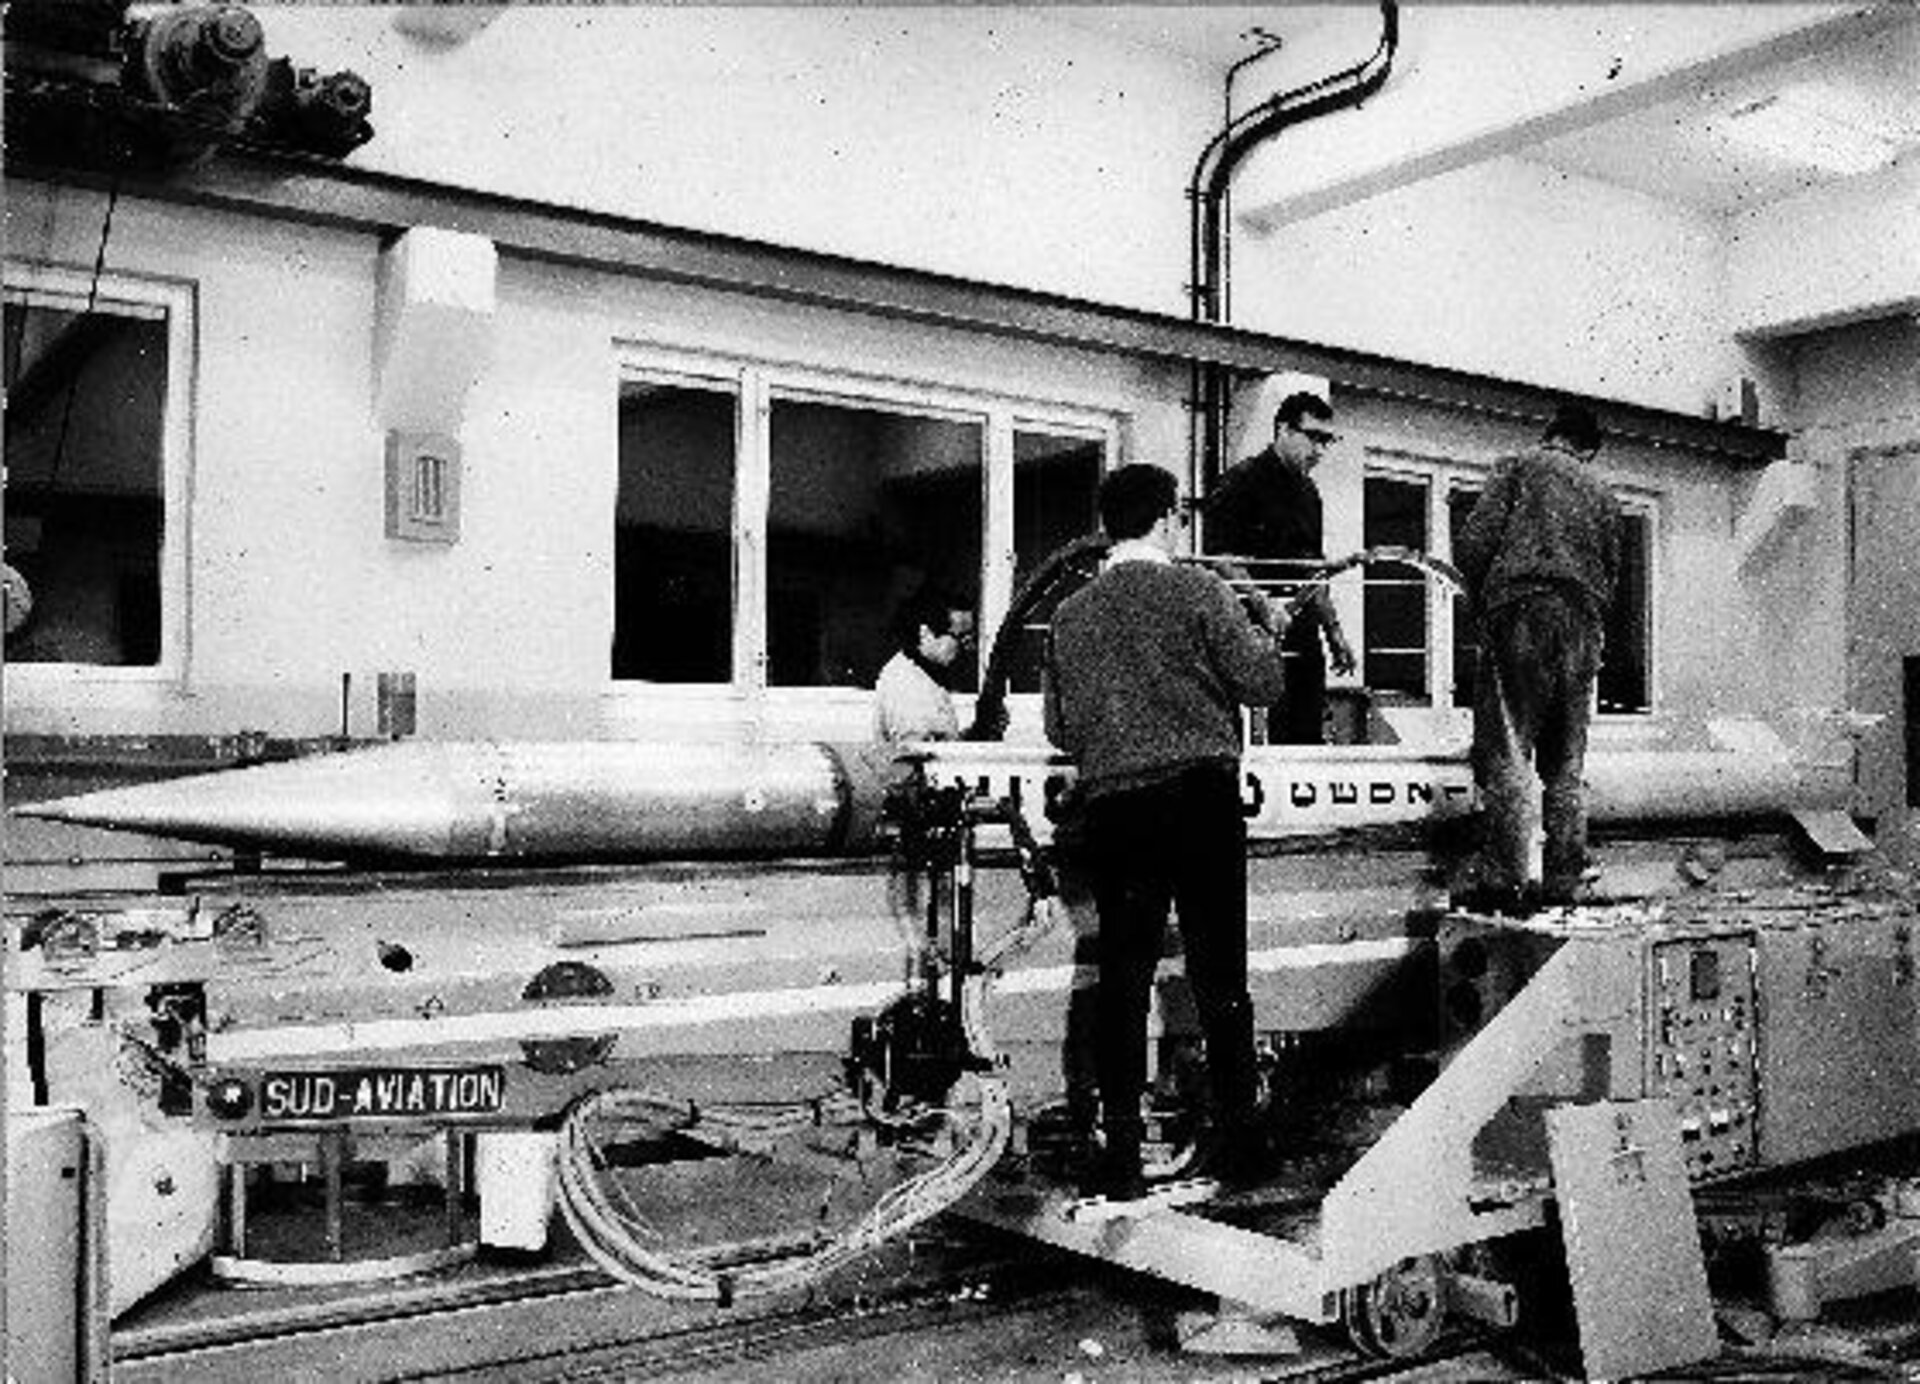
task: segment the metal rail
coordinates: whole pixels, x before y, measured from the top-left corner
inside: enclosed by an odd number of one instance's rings
[[[432,1381],[512,1378],[517,1384],[666,1377],[715,1381],[741,1378],[746,1367],[765,1377],[795,1377],[781,1366],[813,1351],[860,1346],[877,1354],[889,1342],[935,1330],[1001,1337],[1025,1319],[1065,1316],[1117,1291],[1123,1279],[1113,1272],[1064,1274],[1051,1257],[966,1240],[940,1245],[951,1257],[930,1271],[926,1262],[871,1289],[841,1287],[828,1296],[753,1310],[678,1309],[621,1289],[591,1267],[550,1266],[488,1281],[398,1286],[365,1298],[274,1310],[190,1327],[116,1333],[113,1343],[115,1384],[141,1384],[191,1377],[202,1382],[296,1376],[319,1360],[333,1377]],[[1300,1355],[1271,1361],[1290,1384],[1355,1384],[1415,1375],[1441,1361],[1492,1349],[1492,1337],[1459,1329],[1416,1360],[1363,1356],[1323,1332]],[[492,1358],[474,1354],[474,1345],[491,1340],[500,1344]]]

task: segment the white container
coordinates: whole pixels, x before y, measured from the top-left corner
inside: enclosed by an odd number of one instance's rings
[[[557,1135],[547,1132],[503,1131],[479,1133],[476,1138],[475,1177],[480,1203],[480,1243],[491,1247],[533,1251],[545,1249],[557,1187]]]

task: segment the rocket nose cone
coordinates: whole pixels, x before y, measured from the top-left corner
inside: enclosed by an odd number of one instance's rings
[[[19,804],[9,808],[9,815],[86,826],[138,831],[177,824],[180,814],[175,796],[158,790],[164,785],[147,784],[134,787],[106,790],[56,799]]]
[[[79,825],[206,843],[297,851],[330,857],[346,851],[400,855],[443,852],[453,811],[444,752],[408,746],[394,746],[230,769],[16,806],[18,814]]]
[[[92,804],[96,798],[111,796],[110,794],[88,794],[68,798],[56,799],[13,805],[7,809],[8,816],[56,821],[81,825],[103,825]]]

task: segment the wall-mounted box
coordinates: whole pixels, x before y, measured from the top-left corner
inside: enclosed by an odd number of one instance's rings
[[[1771,463],[1762,473],[1749,500],[1736,521],[1734,538],[1740,566],[1744,570],[1764,560],[1777,549],[1787,535],[1805,524],[1817,510],[1819,497],[1817,468],[1805,462],[1784,460]]]
[[[458,540],[460,524],[461,450],[457,441],[443,434],[394,431],[387,435],[385,474],[385,533],[388,538],[416,542],[451,544]]]
[[[492,241],[485,237],[430,227],[413,227],[382,253],[379,269],[374,342],[374,418],[384,428],[415,432],[457,432],[467,396],[491,357],[497,254]]]

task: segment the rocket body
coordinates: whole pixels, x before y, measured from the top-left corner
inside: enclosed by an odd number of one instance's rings
[[[889,788],[916,773],[1016,800],[1038,839],[1051,835],[1050,806],[1072,778],[1072,764],[1043,745],[944,743],[919,746],[633,742],[425,742],[410,741],[19,805],[19,815],[304,859],[433,864],[472,862],[515,864],[863,856],[887,848],[882,828]],[[1251,747],[1243,760],[1243,805],[1256,843],[1425,824],[1471,813],[1475,793],[1465,753],[1393,745]],[[1603,825],[1768,817],[1845,807],[1851,783],[1844,763],[1820,764],[1763,748],[1595,751],[1587,761],[1590,817]]]

